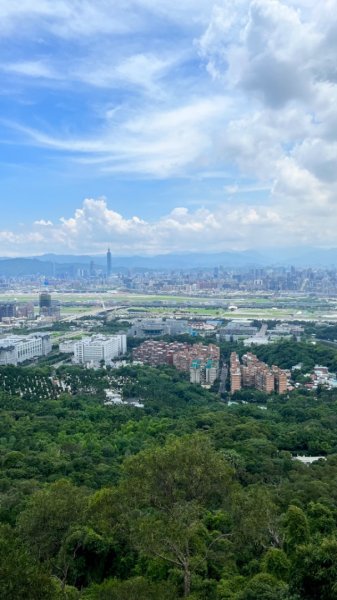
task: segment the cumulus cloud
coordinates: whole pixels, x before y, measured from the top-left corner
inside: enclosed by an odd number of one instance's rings
[[[48,220],[41,219],[34,222],[34,225],[42,227],[48,227],[53,225],[52,221]]]
[[[293,216],[290,209],[285,212],[280,205],[273,208],[262,205],[252,207],[221,204],[211,210],[200,208],[192,211],[184,207],[177,207],[168,214],[154,221],[146,220],[138,216],[127,218],[109,207],[106,199],[86,199],[71,217],[62,217],[54,224],[43,220],[35,222],[36,231],[30,231],[17,233],[9,231],[0,232],[0,246],[2,254],[36,254],[51,251],[63,253],[103,253],[109,245],[115,255],[131,255],[136,254],[149,255],[185,251],[200,251],[201,245],[204,252],[216,252],[235,248],[241,250],[256,246],[262,247],[271,246],[277,243],[281,245],[294,245],[299,238],[303,243],[308,241],[308,232],[311,231],[317,244],[326,245],[335,234],[332,225],[328,233],[319,229],[308,215],[304,220],[292,219],[289,228],[289,219]],[[288,193],[282,189],[281,194]]]
[[[336,14],[337,2],[333,0],[319,5],[312,0],[234,0],[226,0],[215,7],[209,25],[199,40],[199,51],[212,78],[221,83],[226,93],[233,94],[242,101],[240,116],[229,121],[223,146],[224,155],[228,161],[234,154],[242,173],[261,181],[271,181],[270,206],[288,218],[288,232],[297,232],[297,241],[319,242],[319,228],[327,228],[330,245],[337,244],[331,221],[336,224],[335,207],[337,189],[335,164],[337,159],[337,78],[334,58],[336,49],[336,25],[332,15]]]

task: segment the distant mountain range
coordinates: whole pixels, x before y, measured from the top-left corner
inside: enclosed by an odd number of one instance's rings
[[[194,253],[172,254],[153,256],[140,256],[112,257],[112,271],[141,270],[211,268],[222,266],[228,268],[260,267],[267,266],[324,267],[337,267],[337,248],[327,249],[308,247],[298,248],[279,248],[226,252],[209,254],[205,253]],[[19,276],[40,275],[48,277],[64,273],[75,274],[79,268],[88,270],[91,261],[98,268],[105,268],[106,262],[106,255],[68,255],[46,254],[38,257],[16,258],[0,258],[0,276]]]

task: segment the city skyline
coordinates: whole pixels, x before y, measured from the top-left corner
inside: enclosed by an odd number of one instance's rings
[[[183,0],[176,6],[166,0],[99,0],[69,1],[26,0],[7,2],[0,0],[1,94],[0,144],[1,196],[0,256],[31,256],[51,252],[71,254],[100,254],[110,247],[113,255],[150,255],[185,252],[215,252],[289,246],[337,247],[335,206],[337,190],[336,160],[337,156],[337,79],[334,65],[337,0],[329,0],[319,5],[312,0]]]

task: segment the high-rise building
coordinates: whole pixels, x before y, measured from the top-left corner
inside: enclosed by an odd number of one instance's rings
[[[110,247],[107,252],[107,257],[106,255],[107,263],[107,277],[110,277],[111,275],[111,254]]]
[[[41,292],[39,298],[39,312],[40,316],[45,317],[52,317],[56,319],[60,319],[60,305],[58,301],[52,300],[50,293],[46,292]]]
[[[0,304],[0,321],[4,318],[12,318],[16,316],[16,304],[11,302],[12,303],[4,303]]]
[[[231,393],[235,393],[235,392],[240,390],[241,388],[241,376],[240,361],[238,356],[236,352],[232,352],[230,358],[230,377],[231,389]]]
[[[287,390],[288,384],[288,380],[286,372],[278,367],[274,365],[273,364],[272,369],[275,379],[275,385],[276,391],[280,394],[284,394]]]
[[[51,294],[47,292],[41,292],[39,298],[39,303],[40,313],[45,311],[42,309],[50,309],[51,307],[52,302],[51,299]]]

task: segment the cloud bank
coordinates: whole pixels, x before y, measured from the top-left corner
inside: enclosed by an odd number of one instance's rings
[[[59,253],[83,253],[92,254],[105,252],[108,246],[115,255],[155,255],[165,253],[191,252],[195,251],[214,252],[232,249],[241,250],[258,247],[297,245],[299,237],[305,243],[309,242],[307,231],[311,228],[313,233],[310,241],[322,246],[328,245],[334,238],[335,233],[332,226],[330,232],[320,231],[315,220],[310,222],[308,218],[289,225],[289,215],[285,214],[281,207],[272,209],[264,205],[254,207],[221,205],[212,210],[202,208],[192,211],[185,207],[178,207],[163,217],[155,221],[149,221],[137,216],[127,218],[110,208],[105,199],[85,199],[81,207],[70,217],[61,217],[54,223],[48,220],[41,219],[17,233],[13,231],[0,231],[0,245],[3,255],[33,255],[51,251]]]

